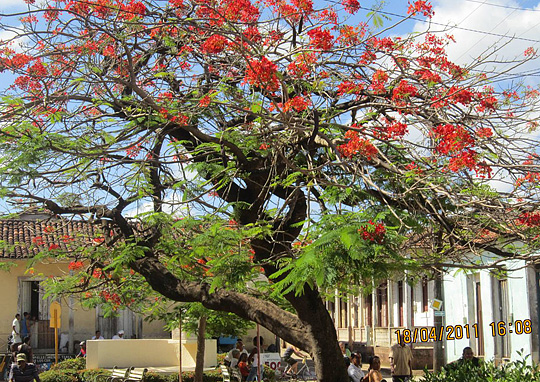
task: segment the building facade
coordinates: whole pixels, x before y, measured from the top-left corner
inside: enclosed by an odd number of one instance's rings
[[[350,347],[365,354],[377,354],[385,361],[391,346],[397,342],[398,337],[396,331],[408,330],[415,359],[413,367],[420,369],[432,366],[434,339],[443,343],[446,364],[461,357],[463,348],[471,346],[475,354],[486,360],[494,360],[498,363],[510,360],[518,360],[529,354],[528,362],[539,361],[540,328],[539,324],[540,268],[526,266],[523,261],[507,262],[506,267],[508,271],[504,277],[496,277],[485,269],[469,273],[449,271],[444,275],[442,283],[442,307],[440,312],[433,308],[435,281],[425,279],[411,286],[404,280],[388,280],[382,283],[370,294],[335,298],[325,303],[334,321],[339,340],[348,343]],[[435,315],[442,315],[443,328],[434,329]]]

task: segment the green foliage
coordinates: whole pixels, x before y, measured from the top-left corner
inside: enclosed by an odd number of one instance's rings
[[[84,358],[73,358],[71,359],[67,359],[56,364],[51,367],[51,370],[84,370],[86,367],[86,359]]]
[[[477,368],[470,363],[458,361],[449,365],[445,369],[438,373],[425,372],[424,381],[427,382],[484,382],[488,381],[507,382],[540,382],[540,370],[538,365],[532,365],[527,364],[528,354],[524,359],[507,363],[498,367],[492,362],[482,363]]]
[[[300,295],[306,283],[312,286],[317,285],[323,288],[343,288],[347,290],[352,286],[369,286],[373,279],[377,280],[384,279],[396,272],[401,272],[405,269],[414,269],[418,267],[417,261],[401,255],[399,251],[399,245],[403,238],[394,227],[383,224],[385,220],[390,221],[383,213],[371,215],[367,212],[323,216],[313,227],[312,234],[303,242],[298,242],[299,251],[296,261],[290,261],[272,276],[273,280],[285,275],[276,285],[282,294],[292,291]],[[384,226],[385,232],[373,240],[367,239],[361,234],[366,231],[371,235],[375,235],[374,230],[377,224]]]
[[[51,369],[40,374],[40,378],[42,382],[81,382],[77,370],[73,369],[59,369],[53,370]]]
[[[148,372],[146,375],[145,382],[178,382],[178,373],[166,374],[160,374],[152,372]],[[203,382],[221,382],[222,380],[221,370],[215,369],[217,370],[209,370],[204,372],[203,377]],[[194,372],[182,372],[182,382],[193,382],[194,378]]]

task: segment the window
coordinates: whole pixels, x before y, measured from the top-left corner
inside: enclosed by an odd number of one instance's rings
[[[403,317],[404,311],[404,297],[403,292],[404,294],[403,285],[403,281],[401,280],[397,282],[398,292],[398,304],[399,314],[398,321],[399,319],[398,326],[403,328],[404,324],[404,315]]]
[[[383,327],[388,326],[388,304],[387,306],[388,287],[387,282],[383,282],[377,289],[377,299],[378,321],[378,326]]]
[[[422,283],[422,312],[427,312],[428,310],[428,282],[427,278],[423,278]]]

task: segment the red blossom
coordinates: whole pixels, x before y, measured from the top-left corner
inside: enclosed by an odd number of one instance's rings
[[[476,134],[478,137],[483,138],[488,138],[492,136],[493,136],[493,131],[491,128],[487,127],[485,127],[477,129]]]
[[[261,60],[251,60],[246,71],[245,80],[248,83],[253,86],[258,86],[264,89],[271,91],[275,91],[279,89],[279,81],[277,75],[277,65],[263,56]]]
[[[530,227],[536,227],[540,226],[540,213],[538,212],[523,212],[517,220],[518,224],[523,225]]]
[[[433,129],[434,138],[438,141],[436,149],[439,153],[444,154],[459,152],[473,145],[474,141],[469,132],[465,128],[460,125],[445,124],[443,125],[439,125]]]
[[[383,223],[377,223],[377,224],[370,220],[367,224],[361,226],[361,228],[357,230],[362,236],[363,240],[372,242],[383,243],[386,232],[386,229]]]
[[[392,95],[392,99],[398,103],[399,104],[401,104],[402,100],[403,100],[407,98],[416,96],[418,91],[416,87],[415,86],[410,84],[405,80],[401,80],[397,86],[393,88]]]
[[[263,143],[259,146],[259,150],[267,150],[270,146],[268,144],[264,143]]]
[[[334,39],[332,35],[328,30],[324,30],[320,27],[318,27],[308,31],[307,33],[310,38],[310,42],[312,47],[316,49],[325,50],[329,50],[333,47]]]
[[[344,8],[348,13],[353,14],[357,12],[360,8],[360,4],[358,0],[342,0],[341,2],[344,7]]]
[[[199,102],[198,104],[199,106],[204,108],[208,106],[211,102],[211,97],[207,95],[205,95]]]
[[[350,140],[347,143],[339,146],[337,148],[341,155],[347,158],[351,158],[355,155],[360,155],[366,157],[366,159],[370,160],[378,154],[376,147],[368,140],[364,138],[359,138],[358,132],[350,130],[345,134],[345,138]]]
[[[43,237],[39,236],[32,238],[32,242],[37,245],[44,245],[45,243],[43,239]]]
[[[55,250],[60,248],[61,247],[57,244],[51,244],[49,247],[49,249],[50,251]]]
[[[81,269],[83,266],[83,262],[81,261],[71,261],[68,266],[68,269],[71,270],[75,271]]]
[[[425,16],[428,17],[432,17],[434,14],[431,3],[427,1],[423,0],[416,0],[412,5],[409,1],[409,5],[407,13],[411,15],[416,15],[417,13],[421,13]]]
[[[524,56],[527,57],[532,57],[536,55],[536,50],[532,47],[528,47],[524,52]]]
[[[226,48],[227,44],[227,39],[223,36],[215,34],[206,39],[206,40],[201,46],[201,50],[205,53],[209,53],[216,54],[221,52]]]

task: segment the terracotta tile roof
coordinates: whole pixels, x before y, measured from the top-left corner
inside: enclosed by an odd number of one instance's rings
[[[84,221],[70,220],[66,220],[53,218],[44,220],[0,219],[0,259],[20,259],[33,257],[41,251],[49,249],[70,250],[77,246],[97,244],[101,241],[95,238],[99,237],[98,228]]]

